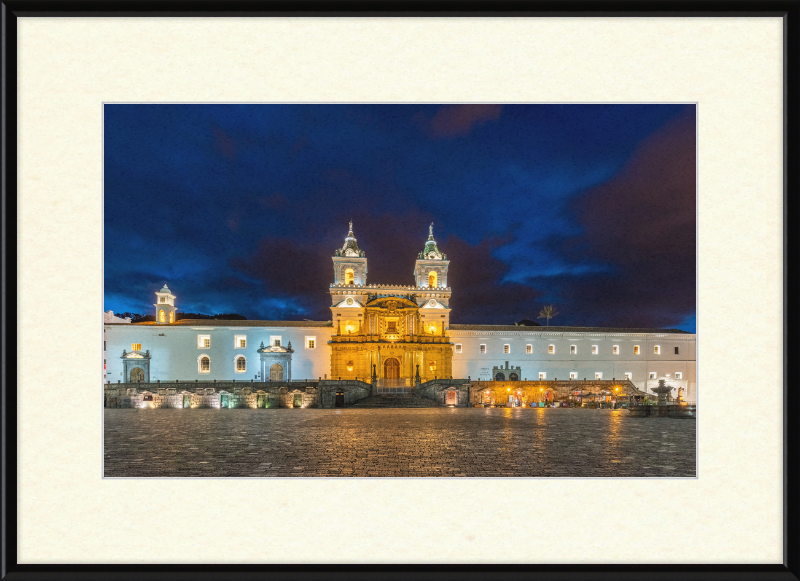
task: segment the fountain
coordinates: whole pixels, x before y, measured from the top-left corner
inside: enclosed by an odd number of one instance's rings
[[[649,416],[679,418],[687,418],[692,419],[696,418],[696,405],[686,405],[683,401],[682,394],[683,388],[679,388],[678,397],[676,404],[672,404],[668,402],[668,394],[675,388],[666,384],[666,379],[659,379],[657,387],[650,390],[658,396],[658,401],[657,405],[645,405],[629,406],[629,411],[632,417],[642,417]]]

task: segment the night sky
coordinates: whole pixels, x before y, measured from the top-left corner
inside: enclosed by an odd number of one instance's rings
[[[453,323],[511,324],[524,318],[535,319],[543,306],[552,303],[559,312],[550,325],[680,328],[695,333],[696,285],[695,108],[681,105],[106,105],[104,134],[105,310],[153,315],[154,293],[167,281],[180,312],[238,313],[255,320],[329,320],[333,251],[343,245],[350,218],[360,247],[367,255],[369,284],[413,284],[413,263],[426,242],[430,222],[440,251],[448,254]]]

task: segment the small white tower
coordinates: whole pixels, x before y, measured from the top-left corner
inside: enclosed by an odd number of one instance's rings
[[[154,305],[156,308],[156,322],[160,324],[163,323],[174,323],[175,321],[176,309],[174,301],[176,297],[171,292],[165,283],[162,289],[156,292],[156,302]]]
[[[449,263],[445,254],[440,253],[433,236],[433,223],[430,224],[429,231],[429,236],[423,251],[419,253],[418,258],[415,263],[415,268],[414,273],[417,287],[428,288],[443,288],[447,287],[447,275]]]
[[[363,251],[359,249],[353,233],[352,221],[350,221],[348,234],[345,240],[344,246],[340,249],[336,249],[333,257],[334,273],[334,285],[365,285],[367,278],[367,260]]]

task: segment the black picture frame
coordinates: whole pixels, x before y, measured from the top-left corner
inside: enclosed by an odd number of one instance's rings
[[[59,579],[111,580],[120,579],[178,580],[243,579],[407,579],[435,579],[443,575],[462,579],[600,579],[705,580],[800,580],[800,392],[800,316],[798,275],[800,267],[800,0],[726,0],[710,1],[582,0],[507,2],[405,2],[303,1],[288,2],[208,1],[152,1],[2,0],[2,169],[2,344],[2,580]],[[128,564],[124,565],[20,564],[17,558],[17,396],[16,392],[17,354],[16,284],[17,141],[17,17],[155,16],[167,18],[177,16],[217,17],[228,16],[502,16],[571,17],[575,16],[654,17],[709,16],[721,17],[758,16],[783,17],[784,26],[784,264],[783,306],[784,370],[784,477],[783,564],[766,565],[707,564],[483,565],[164,565]]]

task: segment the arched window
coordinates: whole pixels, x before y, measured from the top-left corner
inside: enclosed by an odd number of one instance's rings
[[[199,360],[199,373],[210,373],[210,358],[207,356],[201,356]]]
[[[238,356],[236,359],[236,372],[241,373],[245,372],[246,370],[246,358],[243,356]]]
[[[429,287],[437,287],[437,274],[435,271],[431,271],[428,276],[429,278]]]
[[[164,323],[165,321],[165,314],[164,310],[160,310],[159,313],[159,322]]]
[[[174,323],[174,312],[171,311],[169,315],[169,321],[170,323]]]
[[[350,285],[354,284],[354,273],[353,269],[346,269],[345,272],[345,283],[346,285]]]

